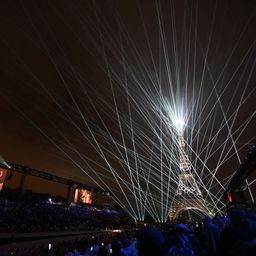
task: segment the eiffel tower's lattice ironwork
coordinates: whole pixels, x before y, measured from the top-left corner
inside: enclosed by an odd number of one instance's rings
[[[192,209],[196,209],[200,211],[204,214],[208,214],[209,211],[204,200],[200,189],[192,171],[191,170],[191,164],[189,160],[188,156],[186,152],[186,146],[183,134],[183,130],[179,130],[178,133],[179,157],[180,156],[179,166],[180,172],[178,176],[179,178],[178,184],[174,200],[169,213],[169,217],[171,221],[175,221],[175,220],[181,211]]]

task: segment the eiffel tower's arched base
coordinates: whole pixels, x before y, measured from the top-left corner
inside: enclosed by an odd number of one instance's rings
[[[204,215],[209,215],[209,210],[206,206],[202,198],[198,198],[192,199],[183,199],[180,201],[174,202],[169,212],[169,218],[170,222],[175,222],[180,213],[187,210],[196,210],[201,212],[203,216]]]

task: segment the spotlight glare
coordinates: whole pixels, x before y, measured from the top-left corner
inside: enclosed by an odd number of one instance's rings
[[[175,118],[173,121],[173,123],[177,130],[181,132],[182,131],[183,131],[185,124],[184,120],[181,118]]]

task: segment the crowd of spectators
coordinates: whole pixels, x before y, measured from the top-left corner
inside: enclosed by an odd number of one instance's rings
[[[190,226],[182,224],[179,224],[172,228],[163,230],[150,225],[148,225],[135,231],[126,231],[118,233],[111,233],[97,236],[84,237],[78,240],[52,244],[51,248],[47,247],[43,247],[32,248],[17,252],[12,255],[28,256],[26,255],[69,256],[256,256],[256,217],[254,213],[236,209],[231,211],[229,215],[225,216],[217,216],[213,218],[207,217],[201,222]]]
[[[118,212],[114,210],[100,209],[90,206],[78,205],[54,202],[50,199],[45,200],[37,199],[32,200],[16,199],[5,197],[0,197],[0,233],[6,233],[51,232],[75,231],[106,228],[108,226],[113,228],[120,225],[120,217]]]
[[[75,256],[106,256],[111,255],[116,256],[127,255],[138,255],[136,234],[132,231],[127,231],[123,232],[111,232],[103,234],[86,235],[81,238],[69,241],[70,242],[61,242],[49,244],[34,246],[27,248],[19,249],[10,251],[9,255],[26,256]]]
[[[229,256],[256,256],[256,215],[249,211],[234,209],[228,215],[224,216],[207,217],[201,222],[188,226],[180,224],[166,232],[163,232],[152,226],[145,227],[139,230],[136,235],[128,236],[126,235],[121,238],[123,239],[117,238],[113,244],[118,243],[121,249],[118,250],[118,254],[114,252],[112,255],[133,256],[151,256],[155,255],[160,256]],[[102,245],[102,251],[105,247],[105,254],[100,253],[96,254],[94,252],[90,253],[88,246],[87,253],[76,251],[70,251],[67,255],[71,256],[80,255],[85,255],[89,256],[96,255],[110,255],[108,247]]]
[[[138,256],[149,256],[153,255],[164,256],[256,256],[256,215],[251,211],[247,211],[239,209],[232,209],[226,216],[216,216],[212,218],[208,216],[201,222],[188,226],[181,224],[165,233],[159,231],[152,227],[149,227],[139,231],[138,236]]]
[[[44,245],[26,249],[19,249],[10,255],[24,256],[31,255],[39,255],[57,256],[61,255],[72,256],[205,256],[256,256],[256,214],[252,211],[237,209],[231,209],[228,214],[224,216],[206,217],[200,222],[191,223],[191,225],[180,224],[163,228],[159,228],[149,225],[133,230],[107,234],[84,236],[78,240],[57,242],[53,239],[52,244]],[[24,233],[82,231],[89,230],[94,231],[108,228],[111,229],[120,228],[121,219],[120,215],[117,211],[105,209],[100,209],[90,206],[75,205],[63,203],[57,203],[50,200],[24,200],[5,197],[0,197],[0,233],[20,232]]]

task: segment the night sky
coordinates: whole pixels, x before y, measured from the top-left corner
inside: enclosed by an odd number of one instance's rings
[[[219,128],[223,119],[223,110],[229,119],[236,112],[235,118],[228,121],[232,129],[241,160],[255,140],[255,105],[256,95],[255,86],[256,72],[255,68],[256,46],[256,1],[204,1],[155,1],[151,0],[89,1],[5,1],[1,3],[0,18],[0,69],[1,79],[0,102],[0,137],[1,145],[0,154],[5,160],[73,179],[90,185],[97,186],[81,169],[95,178],[94,174],[85,162],[85,158],[90,158],[91,167],[111,186],[119,191],[115,181],[104,168],[109,169],[95,149],[91,131],[104,148],[113,149],[109,138],[104,137],[108,128],[114,140],[122,142],[120,133],[115,109],[117,105],[121,120],[129,121],[127,95],[123,85],[128,84],[133,125],[152,139],[152,131],[149,127],[149,122],[142,114],[144,110],[157,124],[157,113],[151,102],[159,103],[158,94],[160,90],[164,98],[172,101],[172,95],[177,99],[186,92],[186,105],[188,109],[198,100],[198,108],[204,109],[200,115],[201,121],[196,123],[192,115],[195,126],[188,129],[196,129],[202,148],[207,145],[216,147],[217,153],[205,162],[213,171],[221,153],[219,146],[223,144],[229,135],[227,127],[222,128],[214,144],[210,139]],[[219,179],[226,178],[240,165],[230,138],[223,153],[232,156],[218,171]],[[126,174],[122,173],[119,160],[109,155],[111,165],[125,180]],[[124,132],[125,144],[132,149],[131,134]],[[211,115],[204,125],[203,121],[212,108],[216,108],[216,113]],[[173,92],[170,88],[167,63],[170,67]],[[142,155],[146,155],[145,145],[137,150]],[[217,91],[223,107],[214,105],[218,101]],[[157,155],[161,149],[151,149]],[[201,158],[206,159],[206,152],[202,152]],[[214,82],[217,88],[212,92]],[[191,141],[194,147],[196,142]],[[164,57],[167,55],[168,63]]]

